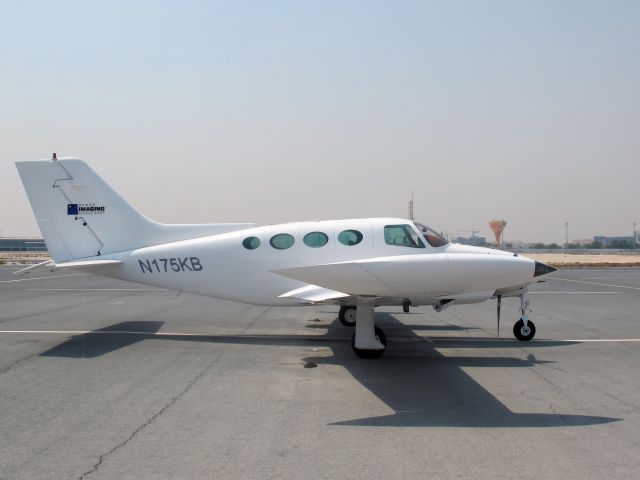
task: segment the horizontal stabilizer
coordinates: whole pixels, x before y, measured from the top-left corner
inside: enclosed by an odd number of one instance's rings
[[[29,266],[14,272],[12,273],[15,275],[23,275],[28,273],[33,270],[37,269],[51,266],[53,269],[54,261],[52,260],[48,260],[43,262],[35,264]]]
[[[96,267],[119,264],[123,263],[119,260],[111,260],[105,259],[103,260],[98,260],[76,261],[53,264],[55,268],[75,268]]]
[[[51,271],[61,268],[73,268],[96,267],[110,265],[121,264],[122,262],[118,260],[100,259],[95,260],[77,261],[56,263],[52,260],[48,260],[37,264],[32,265],[14,272],[12,273],[15,275],[23,275],[29,273],[33,270],[43,268],[47,268]]]
[[[320,303],[347,297],[349,297],[348,294],[328,289],[314,285],[309,285],[304,287],[293,290],[279,296],[281,298],[295,298],[305,302],[314,303]]]

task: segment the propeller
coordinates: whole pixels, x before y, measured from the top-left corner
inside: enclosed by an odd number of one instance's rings
[[[500,336],[500,320],[501,306],[501,302],[502,296],[498,294],[497,299],[497,333],[498,339]]]

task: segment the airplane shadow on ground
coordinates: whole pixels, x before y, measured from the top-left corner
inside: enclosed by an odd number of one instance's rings
[[[235,335],[229,336],[207,335],[157,335],[164,322],[157,321],[133,321],[123,322],[85,334],[76,335],[45,352],[40,356],[75,358],[94,358],[148,339],[189,341],[228,344],[291,346],[329,346],[333,351],[333,356],[309,357],[302,360],[320,365],[338,365],[347,369],[352,376],[396,413],[388,415],[361,418],[332,423],[342,426],[521,428],[584,426],[601,424],[622,420],[617,418],[557,413],[518,413],[512,411],[464,371],[462,367],[505,368],[531,368],[549,363],[530,353],[526,359],[507,356],[487,356],[481,354],[483,349],[515,349],[524,347],[520,342],[482,337],[420,337],[412,330],[469,330],[460,327],[443,325],[415,328],[404,325],[391,314],[381,312],[376,315],[376,321],[385,331],[389,339],[388,350],[382,358],[374,360],[363,360],[352,355],[349,340],[352,330],[341,325],[336,318],[331,324],[309,324],[308,329],[322,328],[327,330],[326,335]],[[526,350],[566,346],[571,343],[539,339],[526,344]],[[479,353],[459,356],[440,353],[447,348],[458,349],[476,349]],[[526,386],[514,386],[520,390]]]
[[[64,342],[40,354],[40,356],[51,357],[78,358],[95,358],[134,344],[146,339],[157,338],[155,335],[165,322],[159,321],[125,321],[87,333],[74,335]]]

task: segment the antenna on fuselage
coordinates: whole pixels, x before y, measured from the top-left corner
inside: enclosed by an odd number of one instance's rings
[[[414,193],[412,190],[410,200],[408,206],[409,214],[409,218],[412,222],[414,219]]]

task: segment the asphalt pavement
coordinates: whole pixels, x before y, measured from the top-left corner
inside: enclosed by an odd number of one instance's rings
[[[144,478],[287,479],[409,479],[413,478],[534,479],[638,479],[640,475],[640,376],[635,369],[640,363],[640,269],[559,270],[546,282],[533,287],[530,298],[538,336],[530,343],[514,341],[511,330],[518,317],[519,300],[503,300],[500,339],[496,335],[495,302],[453,307],[437,314],[430,307],[414,308],[408,315],[395,308],[378,308],[375,323],[385,330],[390,345],[382,359],[365,360],[354,357],[349,342],[352,332],[337,321],[337,307],[268,308],[245,305],[72,272],[34,272],[20,278],[11,274],[20,267],[0,267],[0,479],[140,479]]]

